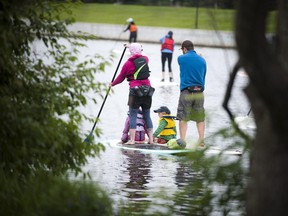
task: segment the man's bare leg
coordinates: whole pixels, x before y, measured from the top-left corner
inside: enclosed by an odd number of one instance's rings
[[[186,134],[188,126],[187,122],[185,121],[180,120],[179,123],[180,138],[185,141],[186,141]]]
[[[198,140],[198,145],[203,146],[204,146],[204,135],[205,127],[205,123],[204,121],[202,122],[197,122],[196,124],[198,132],[199,137]]]

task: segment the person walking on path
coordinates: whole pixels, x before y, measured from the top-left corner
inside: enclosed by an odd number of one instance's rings
[[[166,59],[168,64],[169,78],[170,82],[173,82],[173,75],[171,66],[173,53],[175,44],[174,41],[173,36],[173,32],[171,31],[169,31],[167,35],[164,37],[160,39],[161,44],[161,54],[162,72],[162,78],[161,82],[164,82],[165,80],[165,65]]]
[[[195,52],[193,43],[189,40],[182,41],[181,47],[183,54],[178,57],[178,62],[180,69],[180,91],[181,91],[178,104],[177,113],[177,117],[180,121],[179,122],[179,126],[180,138],[186,141],[186,134],[188,126],[187,122],[191,120],[196,122],[199,137],[198,140],[198,146],[204,146],[205,115],[204,102],[204,95],[206,71],[206,62],[204,58]]]
[[[129,48],[129,50],[132,56],[125,62],[122,68],[120,73],[114,81],[110,85],[111,87],[123,82],[125,77],[129,83],[129,97],[128,101],[130,117],[129,116],[130,123],[129,132],[130,136],[130,140],[125,144],[135,144],[136,123],[137,115],[140,106],[141,107],[144,119],[147,125],[148,137],[149,138],[148,143],[153,144],[153,124],[150,115],[150,110],[152,102],[152,96],[155,89],[151,86],[149,78],[150,74],[148,64],[149,60],[147,56],[142,56],[142,48],[141,44],[137,43],[133,43],[129,45],[125,45]]]
[[[153,112],[158,113],[159,119],[158,126],[154,133],[153,132],[154,141],[160,144],[164,144],[168,142],[168,141],[172,139],[176,139],[177,132],[176,128],[176,124],[175,119],[174,121],[175,116],[171,116],[171,113],[168,107],[164,106],[162,106]]]
[[[128,30],[130,31],[129,42],[129,43],[136,42],[137,42],[137,27],[133,19],[132,18],[128,18],[127,20],[128,24],[127,28],[123,31],[126,32]]]

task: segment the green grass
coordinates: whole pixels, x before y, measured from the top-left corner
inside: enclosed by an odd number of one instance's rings
[[[132,17],[137,25],[142,26],[168,27],[179,28],[188,28],[195,29],[196,8],[188,7],[172,7],[150,6],[130,5],[108,4],[87,3],[85,4],[72,4],[72,8],[73,16],[77,22],[99,23],[114,24],[126,24],[127,18]],[[235,10],[214,9],[208,8],[199,8],[198,13],[198,29],[214,30],[233,31],[234,29],[234,22]],[[274,25],[268,24],[270,31]],[[270,20],[274,21],[274,17],[275,13]]]
[[[195,28],[196,8],[188,7],[165,7],[130,5],[104,4],[89,3],[85,4],[76,4],[72,7],[73,15],[77,22],[116,24],[125,24],[128,17],[132,17],[137,25],[144,26],[166,27],[181,28]],[[234,11],[232,10],[218,10],[202,8],[199,8],[198,15],[199,13],[198,22],[198,29],[214,29],[215,24],[219,30],[229,30],[233,29]]]

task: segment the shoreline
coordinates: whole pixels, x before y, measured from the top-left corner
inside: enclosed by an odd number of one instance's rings
[[[191,40],[195,46],[202,47],[224,48],[227,49],[235,49],[236,47],[233,33],[225,31],[214,31],[194,29],[169,28],[165,27],[158,27],[138,26],[137,42],[152,43],[159,43],[160,38],[164,37],[170,30],[173,31],[174,40],[176,45],[181,45],[182,41],[187,40]],[[66,28],[75,35],[80,35],[91,34],[97,37],[97,39],[107,40],[111,40],[124,41],[128,42],[129,35],[129,31],[123,32],[127,25],[102,24],[98,23],[87,23],[77,22],[70,25]]]

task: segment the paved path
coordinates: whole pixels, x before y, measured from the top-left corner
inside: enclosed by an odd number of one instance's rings
[[[158,27],[138,26],[138,42],[159,43],[160,38],[169,32],[168,31],[172,30],[174,34],[174,39],[176,44],[180,45],[184,40],[189,39],[197,46],[217,47],[224,48],[231,48],[235,47],[234,34],[230,32],[220,31],[212,31],[202,30],[188,29],[172,28]],[[82,23],[78,22],[68,27],[69,30],[78,34],[79,32],[92,34],[102,39],[116,40],[123,41],[128,41],[129,35],[128,31],[124,33],[123,31],[127,25],[100,24],[96,23]]]

